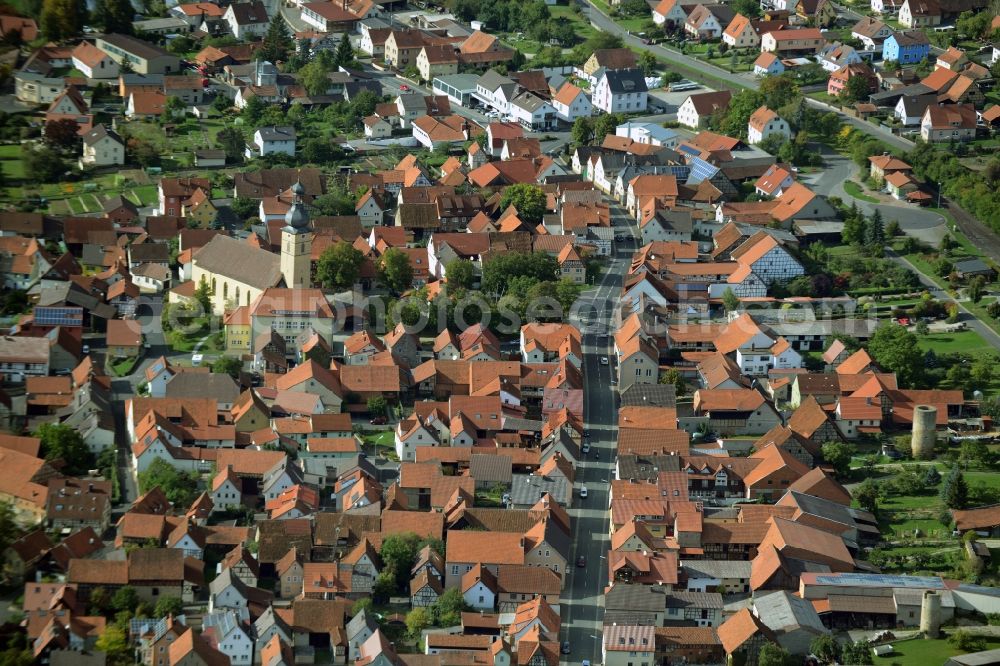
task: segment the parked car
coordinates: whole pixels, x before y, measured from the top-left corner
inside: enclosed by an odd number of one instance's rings
[[[403,84],[399,86],[399,90],[404,92],[408,92],[410,89],[408,85]]]
[[[576,562],[576,566],[581,568],[586,567],[586,560],[585,556],[582,555],[577,558]]]
[[[585,440],[583,443],[581,451],[585,454],[589,453],[591,449],[591,445],[589,441],[590,440]]]
[[[387,416],[376,416],[370,420],[370,425],[382,425],[387,424]]]
[[[586,499],[588,495],[588,491],[586,487],[583,485],[580,489],[579,494],[580,498]]]
[[[571,646],[569,641],[564,641],[562,644],[561,649],[561,653],[564,654],[570,654],[571,650]]]
[[[600,364],[603,365],[609,365],[609,360],[607,356],[603,356],[601,357],[600,358]]]

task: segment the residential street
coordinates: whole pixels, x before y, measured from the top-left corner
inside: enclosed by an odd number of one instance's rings
[[[904,232],[934,246],[938,245],[947,229],[945,219],[938,213],[923,209],[915,205],[902,202],[897,202],[886,204],[873,204],[856,199],[844,190],[844,181],[851,179],[860,181],[860,170],[850,159],[827,149],[823,154],[824,167],[816,174],[802,176],[799,178],[817,192],[827,197],[834,196],[841,198],[846,206],[856,203],[859,209],[867,215],[872,215],[877,208],[886,222],[896,221]]]
[[[569,512],[574,520],[572,560],[574,564],[562,606],[564,632],[561,640],[570,640],[572,651],[563,661],[577,664],[586,659],[597,665],[601,660],[601,638],[603,634],[603,594],[608,580],[607,555],[610,546],[609,531],[610,480],[612,476],[617,437],[617,414],[618,402],[612,337],[618,326],[617,310],[621,287],[635,247],[634,237],[616,246],[615,254],[596,290],[589,290],[580,298],[581,316],[571,319],[584,333],[585,426],[590,432],[593,457],[578,468],[574,506]],[[638,233],[631,219],[619,205],[611,204],[612,221],[617,229],[624,230],[627,223],[630,235]],[[586,557],[586,568],[575,567],[579,556]],[[579,488],[585,486],[588,491],[587,499],[579,498]],[[608,366],[600,363],[603,356],[611,361]]]
[[[580,0],[585,14],[594,26],[603,31],[621,37],[627,46],[649,51],[661,60],[680,68],[680,73],[684,74],[684,69],[692,70],[724,81],[737,88],[759,89],[759,81],[750,74],[734,74],[715,66],[658,45],[646,45],[638,38],[631,35],[587,0]],[[870,123],[842,113],[837,109],[812,98],[806,97],[807,103],[812,107],[838,113],[842,121],[900,150],[911,150],[914,146],[913,142],[894,135],[890,132]]]

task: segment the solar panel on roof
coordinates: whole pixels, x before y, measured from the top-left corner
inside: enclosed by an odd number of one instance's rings
[[[37,306],[34,310],[34,320],[37,325],[46,326],[82,326],[83,308],[75,306]]]
[[[815,580],[817,585],[851,586],[851,585],[921,589],[930,588],[941,589],[945,587],[944,582],[938,577],[873,574],[844,573],[835,575],[816,575]]]
[[[695,185],[712,178],[719,172],[719,168],[700,158],[694,157],[690,163],[691,171],[687,181],[688,185]]]

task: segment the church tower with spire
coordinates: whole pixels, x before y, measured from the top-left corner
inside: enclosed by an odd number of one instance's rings
[[[309,217],[302,200],[304,188],[298,180],[291,188],[293,202],[285,217],[286,225],[282,228],[280,268],[287,288],[311,288],[310,269],[310,262],[313,239],[313,232]]]

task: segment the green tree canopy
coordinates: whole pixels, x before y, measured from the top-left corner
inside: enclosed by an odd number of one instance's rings
[[[868,78],[861,75],[856,75],[849,78],[845,87],[840,96],[843,101],[847,103],[862,102],[866,101],[871,93]]]
[[[182,614],[184,609],[183,603],[180,598],[169,596],[164,596],[159,599],[155,605],[154,614],[155,618],[161,618],[170,615],[176,616]]]
[[[242,369],[242,362],[237,358],[230,356],[221,356],[212,364],[211,369],[213,373],[226,374],[230,375],[234,380],[238,380],[240,372]]]
[[[436,624],[443,627],[454,626],[460,623],[461,619],[461,613],[470,609],[458,588],[449,588],[435,601],[431,607],[431,614],[434,619]]]
[[[346,31],[342,36],[335,53],[334,62],[337,67],[348,67],[354,60],[354,52],[349,39],[349,35]]]
[[[558,265],[555,258],[545,253],[527,253],[509,252],[493,257],[484,264],[481,285],[481,291],[492,296],[499,296],[509,291],[524,295],[534,283],[547,281],[554,282],[558,275]],[[524,277],[526,281],[517,280]]]
[[[288,59],[288,55],[294,46],[293,40],[286,23],[281,13],[276,13],[272,19],[262,42],[258,57],[273,63],[283,62]]]
[[[740,308],[740,299],[731,288],[727,287],[723,293],[722,300],[725,308],[727,312],[732,312]]]
[[[841,442],[827,442],[822,445],[821,450],[823,458],[835,471],[836,475],[841,478],[845,478],[849,475],[851,459],[855,451],[852,445]]]
[[[109,663],[120,663],[123,658],[127,656],[129,649],[125,631],[116,624],[108,623],[104,631],[98,638],[95,645],[96,649],[107,654]]]
[[[471,289],[475,276],[474,266],[472,262],[465,259],[458,258],[448,262],[445,266],[445,274],[448,285],[458,288],[467,289]]]
[[[964,476],[958,466],[953,466],[946,477],[945,477],[940,490],[940,498],[949,509],[964,509],[968,501],[968,486]]]
[[[880,367],[888,371],[895,372],[901,386],[913,387],[922,375],[923,367],[923,355],[919,348],[916,335],[910,332],[904,327],[894,324],[883,324],[874,333],[868,344],[868,352]]]
[[[578,145],[588,145],[594,140],[594,125],[592,119],[588,117],[581,116],[574,121],[571,130],[571,136],[573,141]]]
[[[867,478],[854,489],[852,496],[856,500],[861,508],[872,513],[877,513],[880,494],[879,488],[872,478]]]
[[[421,638],[422,631],[431,625],[431,615],[427,608],[423,607],[415,607],[406,616],[405,622],[410,636],[417,639]]]
[[[750,117],[764,102],[764,95],[757,91],[744,89],[734,95],[731,99],[727,109],[723,114],[720,128],[723,133],[733,136],[737,136],[746,139],[748,131],[748,124]],[[763,80],[767,81],[772,77],[768,77]]]
[[[95,12],[96,21],[104,28],[104,32],[131,35],[133,31],[132,23],[135,14],[135,10],[130,0],[99,0]]]
[[[242,132],[236,126],[227,126],[220,130],[216,137],[216,144],[225,152],[227,162],[236,163],[241,163],[244,159],[246,144],[246,140]],[[225,96],[220,94],[216,99],[226,99]],[[227,101],[226,108],[231,105]]]
[[[56,42],[76,37],[81,31],[86,17],[86,3],[75,0],[43,0],[39,22],[39,27],[44,36],[48,39]]]
[[[94,463],[94,456],[86,445],[78,431],[66,425],[51,423],[43,423],[33,434],[40,439],[42,452],[46,460],[61,460],[65,463],[64,472],[71,475],[82,475],[92,468]]]
[[[413,270],[408,256],[403,250],[394,247],[386,250],[378,260],[377,267],[379,281],[390,289],[393,293],[399,294],[413,287]]]
[[[768,642],[761,647],[758,657],[758,666],[790,666],[793,662],[792,658],[788,651],[776,644]]]
[[[316,279],[324,288],[334,290],[346,290],[351,288],[356,284],[364,258],[363,254],[346,241],[341,241],[325,249],[318,260],[316,270]]]
[[[185,473],[173,467],[161,458],[153,461],[145,471],[138,474],[140,492],[145,493],[157,486],[161,488],[168,500],[176,506],[186,508],[190,506],[198,494],[198,487],[199,475],[193,471]]]
[[[505,210],[512,205],[517,209],[519,219],[530,224],[541,224],[546,208],[546,194],[539,186],[528,183],[519,183],[505,188],[500,200],[499,209]]]

